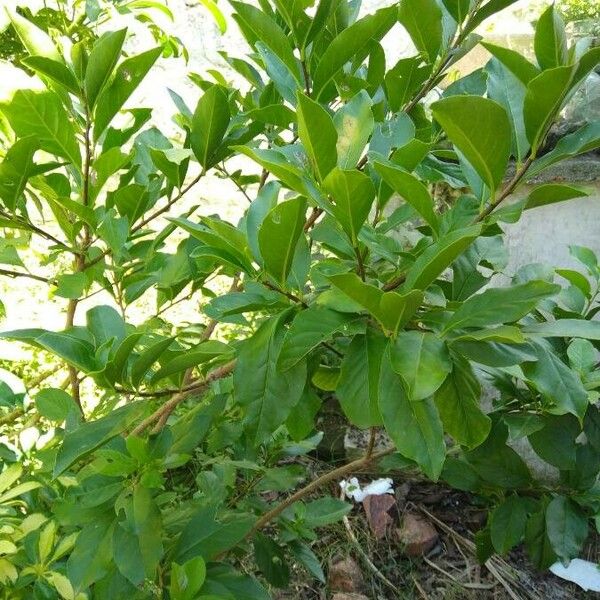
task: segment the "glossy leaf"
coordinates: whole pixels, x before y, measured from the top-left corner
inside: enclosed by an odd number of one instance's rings
[[[429,62],[433,63],[437,57],[442,44],[442,13],[437,3],[433,0],[403,0],[400,4],[398,20],[405,27],[417,49],[420,51]]]
[[[218,85],[214,85],[207,90],[200,100],[198,104],[192,120],[191,145],[193,151],[201,165],[206,169],[212,166],[213,156],[223,140],[231,119],[227,95],[224,89]]]
[[[300,197],[282,203],[273,208],[264,219],[259,230],[258,239],[260,251],[266,269],[280,284],[284,285],[291,270],[294,255],[298,241],[303,232],[306,215],[306,200]]]
[[[89,56],[84,83],[86,100],[90,108],[93,108],[100,93],[107,83],[120,57],[127,30],[122,29],[117,31],[107,33],[98,39],[92,48]]]
[[[567,61],[567,43],[564,23],[559,13],[552,4],[542,14],[537,22],[534,41],[535,54],[539,64],[542,69],[550,69],[565,65]]]
[[[492,192],[498,187],[504,176],[511,148],[510,125],[506,111],[497,103],[489,99],[472,96],[455,96],[443,99],[433,104],[431,108],[435,118],[440,124],[452,142],[465,157]]]
[[[372,101],[366,90],[362,90],[334,114],[333,120],[337,135],[337,164],[342,169],[351,169],[355,167],[361,158],[364,149],[374,129],[374,119],[372,111]]]
[[[337,162],[337,153],[336,148],[338,136],[331,117],[322,106],[300,92],[298,98],[298,135],[311,161],[316,175],[319,180],[323,180],[335,166]]]

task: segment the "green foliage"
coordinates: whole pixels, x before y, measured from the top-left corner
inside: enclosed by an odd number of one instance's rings
[[[298,564],[321,582],[324,574],[311,547],[319,528],[341,519],[352,507],[326,495],[308,502],[304,493],[319,488],[296,457],[312,452],[320,440],[316,416],[325,395],[336,395],[348,420],[359,428],[385,428],[399,454],[428,477],[479,495],[491,510],[479,552],[507,552],[522,541],[538,568],[577,556],[600,509],[600,427],[598,366],[600,265],[589,248],[571,247],[580,269],[523,269],[503,288],[493,279],[506,265],[500,222],[517,220],[522,212],[585,195],[581,190],[558,183],[536,186],[507,207],[503,203],[523,180],[564,159],[600,147],[599,124],[590,123],[541,156],[550,127],[600,55],[568,47],[560,15],[551,7],[540,17],[535,40],[536,65],[511,50],[486,44],[493,57],[482,70],[447,87],[429,111],[422,101],[454,64],[481,40],[472,31],[511,0],[401,2],[360,17],[354,2],[261,0],[260,7],[233,0],[234,18],[250,47],[248,59],[222,55],[247,84],[231,83],[229,70],[193,76],[199,98],[193,111],[175,94],[175,132],[160,132],[149,109],[131,106],[130,99],[160,56],[176,54],[178,46],[147,17],[148,11],[170,12],[160,1],[112,1],[113,9],[132,12],[153,31],[158,46],[131,54],[126,29],[111,31],[104,2],[59,2],[39,14],[11,10],[7,25],[22,45],[18,64],[40,80],[0,104],[0,213],[2,274],[30,279],[64,300],[65,326],[5,331],[1,338],[33,348],[53,368],[47,377],[25,376],[26,395],[0,385],[1,427],[7,443],[0,446],[0,595],[7,598],[266,599],[271,587],[286,587]],[[251,203],[238,222],[202,213],[202,206],[183,202],[210,174],[229,179]],[[399,22],[413,39],[418,54],[387,67],[380,40]],[[560,470],[556,486],[536,481],[513,445],[525,437],[541,459]],[[196,323],[172,323],[166,311],[188,298],[200,308]],[[129,315],[138,302],[155,303],[155,317],[140,323]],[[482,403],[482,385],[493,385],[496,399],[486,415]],[[102,291],[104,300],[84,315],[80,300]],[[33,239],[38,249],[26,268],[19,252]],[[202,1],[224,31],[227,23],[215,2]],[[433,192],[441,187],[451,190],[449,204]],[[57,19],[68,4],[76,19]],[[108,32],[98,38],[95,22],[108,24]],[[299,487],[296,503],[280,503]]]

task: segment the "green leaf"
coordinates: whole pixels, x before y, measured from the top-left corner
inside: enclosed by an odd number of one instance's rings
[[[542,69],[550,69],[565,65],[567,62],[568,53],[564,22],[561,17],[559,12],[555,9],[554,5],[550,5],[542,14],[539,19],[536,26],[534,42],[535,54],[539,64]]]
[[[495,57],[522,83],[526,85],[535,77],[541,72],[536,66],[531,63],[521,54],[517,51],[507,48],[502,47],[486,42],[480,43],[484,47]]]
[[[10,102],[0,103],[0,111],[4,113],[16,134],[20,137],[35,136],[40,148],[50,153],[68,160],[77,167],[81,167],[81,156],[73,125],[67,113],[63,107],[59,96],[50,91],[40,92],[25,89],[16,91]]]
[[[527,325],[523,328],[523,332],[527,334],[547,337],[583,338],[593,340],[600,340],[600,322],[581,319],[560,319],[551,322],[535,323]]]
[[[23,59],[21,62],[31,69],[59,84],[74,95],[80,95],[80,88],[77,80],[73,72],[63,63],[44,56],[30,56]]]
[[[87,104],[91,108],[93,108],[100,93],[107,84],[120,57],[123,44],[126,36],[127,30],[123,29],[118,31],[108,32],[98,39],[95,43],[90,53],[86,70],[84,85]]]
[[[581,420],[585,414],[588,403],[588,395],[582,384],[579,376],[565,365],[557,355],[545,346],[540,345],[536,347],[538,359],[536,362],[527,362],[522,365],[522,369],[528,380],[532,382],[541,394],[546,398],[551,401],[550,405],[545,407],[546,412],[557,415],[571,413]]]
[[[331,211],[354,246],[357,244],[359,232],[368,216],[376,193],[375,188],[370,178],[359,170],[344,171],[336,167],[329,174],[323,183],[323,187],[330,197],[333,204]]]
[[[182,565],[176,563],[172,563],[171,570],[171,579],[169,591],[171,600],[194,600],[197,596],[206,578],[206,565],[204,559],[199,556],[189,560]]]
[[[386,430],[400,453],[404,456],[413,460],[419,465],[426,475],[435,481],[439,478],[444,464],[446,450],[444,441],[442,424],[434,402],[431,398],[418,402],[410,402],[401,379],[392,368],[389,353],[386,353],[382,361],[379,390],[379,407]]]
[[[126,520],[115,527],[113,541],[114,558],[120,572],[134,585],[140,585],[146,578],[150,579],[154,577],[156,569],[163,554],[161,513],[152,496],[150,490],[138,484],[134,487],[132,499],[125,504]]]
[[[221,34],[225,34],[227,30],[227,22],[223,14],[215,2],[215,0],[200,0],[201,4],[210,12],[213,18],[217,24],[221,33]]]
[[[37,338],[36,341],[40,346],[64,360],[69,364],[87,373],[95,372],[98,366],[95,357],[95,352],[94,347],[90,343],[68,333],[56,332],[47,332]]]
[[[57,454],[53,472],[55,478],[59,476],[76,462],[101,446],[127,429],[140,415],[143,410],[143,403],[131,403],[114,410],[109,414],[96,420],[84,423],[74,430],[67,432]]]
[[[524,117],[527,136],[532,148],[532,155],[536,155],[552,123],[558,114],[570,89],[573,76],[573,66],[565,66],[546,70],[529,82],[524,102]]]
[[[113,307],[109,306],[101,305],[88,310],[86,314],[86,322],[88,329],[94,337],[96,343],[96,347],[99,347],[109,340],[115,340],[118,344],[126,338],[126,330],[125,323],[122,317]]]
[[[461,95],[445,98],[431,105],[431,109],[435,118],[439,122],[451,141],[464,156],[492,192],[497,189],[504,177],[511,149],[510,123],[505,109],[493,100],[476,96]]]
[[[227,94],[224,88],[219,85],[213,85],[204,94],[199,101],[192,120],[191,145],[193,152],[203,168],[207,169],[213,165],[212,159],[223,140],[231,119]]]
[[[562,561],[567,562],[578,556],[587,537],[588,533],[587,519],[578,506],[569,498],[562,496],[555,496],[549,504],[546,510],[546,531],[554,552]]]
[[[227,344],[214,340],[210,340],[200,344],[194,348],[186,351],[182,354],[168,361],[152,376],[151,381],[153,384],[167,377],[184,371],[192,367],[200,365],[224,354],[231,352],[231,348]]]
[[[325,31],[325,26],[331,15],[333,9],[335,9],[338,4],[336,0],[320,0],[316,11],[314,17],[311,21],[309,26],[306,31],[304,38],[301,43],[301,48],[304,49],[320,34]]]
[[[337,164],[342,169],[351,169],[355,167],[361,158],[364,149],[374,129],[374,119],[372,111],[373,103],[369,95],[365,90],[361,90],[351,100],[335,113],[333,120],[337,134]]]
[[[57,287],[55,293],[58,296],[71,299],[78,299],[83,295],[84,291],[88,284],[88,280],[85,273],[77,272],[79,273],[72,273],[60,275],[56,278]]]
[[[131,373],[131,381],[133,386],[136,387],[140,384],[151,367],[162,355],[169,347],[173,343],[173,338],[164,338],[144,350],[133,363]]]
[[[540,570],[547,569],[556,562],[557,558],[554,552],[546,531],[546,521],[545,516],[547,500],[545,497],[541,502],[542,508],[530,516],[527,524],[525,538],[525,545],[529,556],[536,568]]]
[[[354,273],[333,275],[328,277],[333,285],[354,302],[361,306],[377,319],[385,330],[394,334],[409,321],[421,304],[423,297],[419,291],[415,291],[402,295],[395,292],[384,292],[375,286],[365,283]]]
[[[351,343],[342,362],[340,375],[336,388],[336,393],[343,411],[351,423],[356,426],[365,429],[383,424],[379,410],[379,379],[381,363],[386,346],[386,338],[374,329],[368,328],[366,335],[356,335]]]
[[[290,573],[283,548],[270,538],[260,533],[255,536],[253,544],[254,548],[254,556],[258,567],[268,582],[275,587],[279,588],[283,588],[288,585],[290,578]]]
[[[235,514],[225,515],[219,519],[215,507],[206,506],[200,508],[192,517],[189,523],[185,528],[175,545],[174,554],[174,559],[178,561],[186,561],[198,556],[207,561],[213,560],[222,553],[232,548],[240,542],[250,530],[255,520],[254,516],[243,514]]]
[[[318,306],[312,306],[299,313],[294,319],[285,336],[277,364],[278,370],[285,371],[295,366],[313,350],[323,342],[329,339],[336,333],[344,330],[351,321],[356,320],[356,315],[346,314]]]
[[[319,104],[302,93],[298,93],[297,97],[298,103],[297,111],[298,121],[298,135],[311,161],[318,180],[322,181],[337,164],[337,152],[336,147],[338,135],[331,117],[327,111]]]
[[[421,53],[428,62],[434,63],[439,53],[442,43],[442,13],[437,3],[433,0],[403,0],[400,4],[398,20],[405,27],[418,51]]]
[[[391,163],[385,164],[377,161],[372,164],[376,170],[387,184],[409,204],[413,207],[430,226],[436,234],[439,230],[439,222],[435,210],[434,202],[425,185],[414,176]]]
[[[532,311],[541,300],[557,294],[561,291],[560,286],[543,281],[530,281],[526,283],[505,288],[490,288],[479,294],[473,296],[467,300],[457,309],[444,328],[444,333],[456,328],[481,327],[518,321]]]
[[[396,340],[390,346],[390,356],[393,370],[403,378],[409,399],[415,401],[422,400],[432,395],[443,382],[452,369],[449,353],[445,343],[430,332],[404,331],[399,333]]]
[[[161,54],[162,48],[158,47],[126,59],[118,66],[112,80],[103,90],[98,98],[95,114],[94,125],[94,140],[98,139],[115,116],[121,109],[126,101],[140,84]]]
[[[35,402],[39,413],[44,417],[52,421],[63,422],[71,411],[77,411],[78,409],[71,396],[63,390],[59,388],[46,388],[37,393],[35,397]]]
[[[458,24],[462,24],[466,17],[470,9],[471,5],[471,0],[443,0],[443,4],[454,19]]]
[[[491,428],[491,419],[483,413],[479,406],[481,394],[481,386],[467,360],[455,361],[451,372],[436,392],[434,398],[445,430],[460,444],[470,449],[477,447],[487,438]]]
[[[471,244],[480,235],[481,229],[480,224],[453,231],[438,240],[423,251],[410,268],[406,276],[404,286],[405,290],[417,289],[424,290],[442,274]]]
[[[600,122],[592,121],[574,132],[561,138],[557,143],[554,149],[541,157],[534,161],[528,172],[528,176],[537,174],[553,164],[570,157],[586,152],[590,151],[600,146]]]
[[[15,210],[17,203],[24,191],[28,180],[34,173],[34,168],[33,157],[38,147],[38,141],[34,136],[30,136],[19,139],[9,148],[0,164],[0,197],[7,207],[13,211]]]
[[[427,79],[431,72],[431,65],[424,65],[421,56],[416,56],[399,60],[394,67],[384,75],[386,92],[390,107],[394,111],[398,111],[408,104],[414,94],[422,85]]]
[[[260,253],[258,234],[261,225],[270,211],[276,206],[281,186],[278,182],[270,181],[263,186],[259,191],[256,198],[250,205],[246,214],[246,233],[249,246],[256,261],[262,265],[262,257]]]
[[[289,71],[297,81],[301,82],[298,64],[286,35],[276,22],[265,12],[246,3],[231,0],[231,4],[235,10],[234,18],[238,24],[244,35],[251,45],[256,45],[256,41],[260,41],[276,56],[286,65]]]
[[[548,183],[537,187],[532,190],[525,201],[525,209],[529,209],[565,201],[575,198],[585,197],[589,195],[587,192],[568,185]]]
[[[546,462],[561,470],[567,470],[574,469],[576,465],[577,449],[578,444],[576,440],[581,433],[581,428],[576,418],[571,415],[561,416],[551,416],[545,415],[542,421],[542,427],[531,433],[528,437],[530,443],[536,454]]]
[[[397,7],[389,7],[378,11],[371,15],[367,15],[342,31],[327,47],[323,53],[317,65],[313,79],[313,93],[316,101],[329,101],[332,97],[330,83],[337,76],[348,61],[353,60],[355,64],[359,64],[371,51],[372,42],[381,39],[392,27],[396,21],[398,12]]]
[[[505,501],[493,510],[490,516],[490,533],[492,542],[495,549],[499,554],[505,554],[520,542],[525,534],[527,522],[527,503],[522,499],[517,496],[511,496],[503,500]]]
[[[259,248],[266,269],[280,284],[284,285],[290,272],[297,244],[303,232],[306,216],[307,204],[305,198],[299,197],[285,202],[278,205],[269,212],[262,223],[258,234]]]
[[[292,409],[300,399],[306,382],[306,364],[302,361],[292,368],[282,372],[277,369],[277,362],[282,346],[285,333],[283,323],[288,313],[283,313],[264,322],[254,335],[245,341],[240,350],[233,376],[235,399],[246,411],[245,420],[249,435],[256,445],[261,444],[285,421]]]
[[[55,61],[62,62],[63,58],[48,33],[29,20],[20,15],[15,9],[20,6],[14,3],[12,8],[7,2],[3,7],[21,41],[29,54],[34,55],[44,56]]]

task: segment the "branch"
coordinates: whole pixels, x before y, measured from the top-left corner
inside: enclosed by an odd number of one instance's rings
[[[0,275],[2,275],[13,278],[27,278],[31,279],[45,283],[49,285],[56,285],[57,283],[55,280],[38,275],[23,272],[19,272],[5,269],[0,269]]]
[[[141,422],[129,435],[138,436],[151,426],[160,421],[165,413],[170,414],[174,409],[178,405],[192,393],[197,392],[199,393],[207,389],[211,383],[228,376],[233,370],[237,361],[233,360],[220,367],[208,374],[206,378],[192,390],[187,391],[183,391],[177,394],[148,417]]]
[[[373,462],[396,451],[394,447],[379,452],[368,455],[337,468],[322,475],[284,500],[262,516],[257,521],[245,538],[249,538],[267,525],[278,516],[287,508],[307,495],[328,483],[367,466]]]

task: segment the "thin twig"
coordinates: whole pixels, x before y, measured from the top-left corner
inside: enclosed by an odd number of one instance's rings
[[[30,273],[19,272],[5,269],[0,269],[0,275],[2,275],[13,278],[28,278],[37,281],[45,283],[51,285],[56,285],[56,281],[49,278],[34,274]]]

